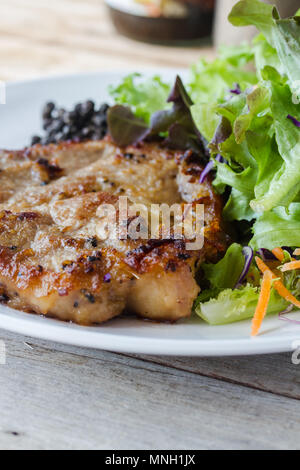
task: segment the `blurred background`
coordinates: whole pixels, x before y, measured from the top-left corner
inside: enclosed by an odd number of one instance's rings
[[[21,0],[0,0],[1,21],[0,26],[0,80],[20,80],[49,74],[83,72],[126,67],[142,68],[147,66],[184,67],[195,61],[199,56],[211,58],[215,55],[214,45],[239,43],[253,34],[252,29],[235,29],[228,24],[227,15],[236,0],[106,0]],[[283,16],[293,14],[300,6],[300,0],[282,0],[276,2]]]

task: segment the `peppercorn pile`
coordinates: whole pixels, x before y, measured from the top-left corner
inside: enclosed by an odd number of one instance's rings
[[[34,135],[31,140],[31,145],[39,144],[46,145],[53,143],[57,143],[65,141],[73,141],[78,142],[90,140],[100,140],[107,134],[107,112],[110,107],[106,104],[102,104],[98,109],[93,101],[89,100],[83,103],[79,103],[71,110],[57,107],[53,102],[47,102],[42,111],[43,127],[45,134],[42,136]]]

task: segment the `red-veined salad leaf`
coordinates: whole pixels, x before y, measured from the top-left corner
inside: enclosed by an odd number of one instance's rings
[[[145,121],[134,114],[129,107],[118,105],[111,107],[108,113],[108,126],[109,132],[114,142],[118,145],[122,147],[135,144],[146,138],[153,136],[166,135],[165,145],[183,150],[191,148],[201,154],[204,159],[206,152],[204,142],[194,123],[190,109],[193,104],[179,76],[177,76],[175,83],[168,98],[168,103],[174,103],[172,108],[155,112],[151,117],[149,127]]]
[[[130,108],[123,106],[119,105],[115,105],[109,109],[107,117],[109,132],[114,142],[121,147],[126,147],[126,146],[135,144],[139,142],[144,139],[149,133],[149,128],[143,119],[139,118],[133,114]]]

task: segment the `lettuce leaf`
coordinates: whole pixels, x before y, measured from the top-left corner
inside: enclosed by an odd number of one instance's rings
[[[293,98],[291,90],[285,79],[274,69],[270,66],[266,66],[262,72],[263,80],[253,89],[239,95],[224,103],[211,106],[211,111],[215,118],[210,120],[212,128],[217,116],[221,119],[209,146],[213,154],[221,154],[227,162],[216,162],[217,174],[214,184],[217,190],[222,191],[226,186],[230,186],[233,192],[227,205],[224,214],[228,220],[250,220],[252,214],[253,220],[257,215],[279,206],[288,207],[300,191],[300,130],[288,116],[293,116],[296,120],[300,120],[300,106],[293,103]],[[193,114],[195,119],[199,122],[199,118],[205,115],[199,111],[204,107],[195,106]],[[228,137],[226,120],[231,123],[232,131],[228,138],[223,139],[219,136]],[[219,128],[223,124],[223,133]],[[209,114],[207,108],[204,113]],[[237,199],[240,194],[241,200]]]
[[[245,26],[254,25],[265,35],[270,43],[272,39],[272,30],[274,23],[273,16],[274,10],[274,6],[265,3],[259,0],[241,0],[233,7],[231,12],[228,18],[231,23],[235,26]]]
[[[278,57],[291,84],[299,80],[300,74],[300,16],[296,15],[295,17],[287,19],[281,19],[276,8],[271,5],[266,4],[258,0],[242,0],[234,6],[229,16],[229,21],[236,26],[245,26],[252,25],[256,26],[261,33],[265,36],[269,44],[277,51]]]
[[[212,299],[207,302],[199,302],[195,309],[196,314],[205,321],[211,325],[222,325],[253,318],[259,297],[259,288],[248,285],[242,288],[234,290],[226,289],[219,293],[217,297]],[[279,296],[275,290],[272,290],[267,312],[268,315],[272,314],[276,314],[285,309],[288,305],[286,301]]]
[[[118,146],[123,147],[130,145],[136,144],[141,141],[147,136],[148,136],[150,131],[147,125],[144,120],[138,117],[132,112],[130,108],[120,105],[116,105],[109,108],[107,118],[109,133],[113,140]]]
[[[224,218],[228,221],[241,221],[245,220],[250,222],[255,219],[256,215],[253,211],[250,206],[250,201],[251,197],[248,197],[245,193],[233,188],[231,192],[230,196],[224,209],[223,214]]]
[[[167,104],[167,99],[170,92],[170,85],[164,83],[159,76],[154,76],[151,78],[144,78],[141,74],[135,73],[125,77],[118,86],[109,86],[109,92],[116,104],[122,104],[130,107],[133,112],[137,117],[141,118],[148,124],[150,124],[151,115],[155,112],[160,110],[170,108],[171,106]]]
[[[205,274],[205,278],[209,281],[212,289],[218,289],[222,290],[226,288],[233,288],[237,283],[242,272],[245,263],[245,259],[242,250],[242,246],[234,242],[228,249],[223,259],[216,264],[203,264],[202,268]]]
[[[221,291],[228,288],[230,289],[234,288],[237,284],[244,267],[245,259],[242,251],[243,249],[241,245],[234,243],[228,249],[224,257],[216,264],[210,264],[203,263],[201,266],[201,270],[204,275],[204,278],[208,283],[207,289],[203,290],[198,297],[195,303],[194,308],[195,308],[200,304],[218,296]]]
[[[123,147],[134,145],[147,138],[160,136],[161,138],[166,137],[164,142],[169,148],[173,148],[181,150],[188,150],[192,149],[196,152],[203,163],[209,158],[204,141],[201,135],[198,131],[192,117],[191,110],[192,102],[179,76],[177,76],[173,87],[168,97],[167,102],[173,104],[172,108],[158,111],[152,114],[149,126],[145,120],[137,116],[129,107],[118,104],[109,109],[107,118],[108,124],[108,131],[113,140],[118,146]]]
[[[300,129],[286,116],[292,116],[296,121],[300,121],[300,106],[293,94],[293,88],[296,79],[300,78],[300,18],[296,16],[285,20],[280,19],[278,12],[271,6],[256,0],[242,0],[233,9],[229,17],[230,21],[237,26],[254,25],[262,32],[254,41],[254,52],[259,82],[255,87],[226,102],[215,102],[209,107],[196,103],[193,114],[199,126],[213,140],[210,146],[212,153],[220,153],[229,163],[217,163],[217,176],[214,184],[217,189],[224,189],[226,185],[232,187],[232,193],[224,211],[225,217],[229,220],[248,220],[256,218],[260,214],[281,206],[288,208],[289,204],[294,201],[300,191],[299,177],[300,173]],[[233,131],[229,138],[215,146],[212,136],[214,124],[216,129],[217,115],[230,119]],[[203,125],[199,121],[210,115],[209,119]]]
[[[209,289],[202,291],[195,303],[194,309],[197,315],[211,325],[222,325],[248,319],[253,317],[259,298],[259,283],[260,276],[257,275],[254,264],[250,267],[249,279],[254,280],[258,277],[257,285],[252,285],[248,284],[239,288],[235,288],[245,264],[245,260],[241,245],[234,243],[229,247],[225,256],[218,264],[204,264],[202,267],[205,275],[205,279],[210,283]],[[278,313],[286,308],[287,302],[280,297],[274,289],[271,294],[271,297],[267,314]]]
[[[251,246],[255,249],[263,247],[265,248],[272,249],[278,246],[291,246],[300,247],[300,202],[291,203],[288,209],[281,207],[274,208],[272,211],[264,213],[255,223],[253,228],[254,236],[251,241]]]
[[[199,103],[204,103],[219,102],[223,101],[226,96],[230,94],[230,91],[237,83],[242,90],[257,83],[257,78],[255,73],[245,66],[254,60],[254,52],[250,45],[244,44],[238,47],[224,47],[220,49],[218,58],[211,62],[201,59],[191,67],[191,76],[188,88],[193,101]]]
[[[270,105],[273,118],[273,124],[279,153],[282,159],[282,163],[279,169],[275,174],[263,196],[252,201],[251,208],[257,212],[264,212],[283,204],[286,206],[293,200],[300,190],[300,130],[286,116],[291,115],[300,120],[300,106],[293,103],[290,87],[286,84],[282,84],[274,81],[269,81],[270,93]]]
[[[266,66],[270,66],[277,70],[281,75],[284,75],[284,68],[281,63],[279,59],[276,51],[267,41],[263,34],[261,32],[253,41],[253,45],[255,57],[255,62],[257,74],[259,79],[262,79],[262,71]]]

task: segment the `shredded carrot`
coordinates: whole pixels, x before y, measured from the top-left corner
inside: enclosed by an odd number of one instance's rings
[[[282,248],[278,247],[274,249],[273,248],[272,252],[275,257],[281,262],[283,262],[285,258],[284,251],[283,252]]]
[[[300,248],[299,248],[295,250],[293,254],[296,256],[300,256]]]
[[[266,314],[270,298],[273,276],[271,271],[268,270],[264,272],[262,282],[260,295],[258,303],[252,323],[252,331],[251,336],[257,336],[261,327],[264,318]]]
[[[291,303],[297,307],[300,308],[300,303],[283,284],[276,276],[271,270],[260,258],[256,257],[256,261],[258,268],[262,271],[260,272],[264,273],[268,270],[272,275],[273,282],[273,286],[281,297],[283,297],[287,302]]]
[[[258,257],[255,257],[255,260],[258,267],[262,273],[267,272],[265,271],[270,271],[272,272],[270,268]],[[273,272],[272,274],[275,276],[275,275]]]
[[[280,269],[282,272],[291,271],[293,270],[300,269],[300,261],[293,261],[288,263],[287,263],[283,265]]]

